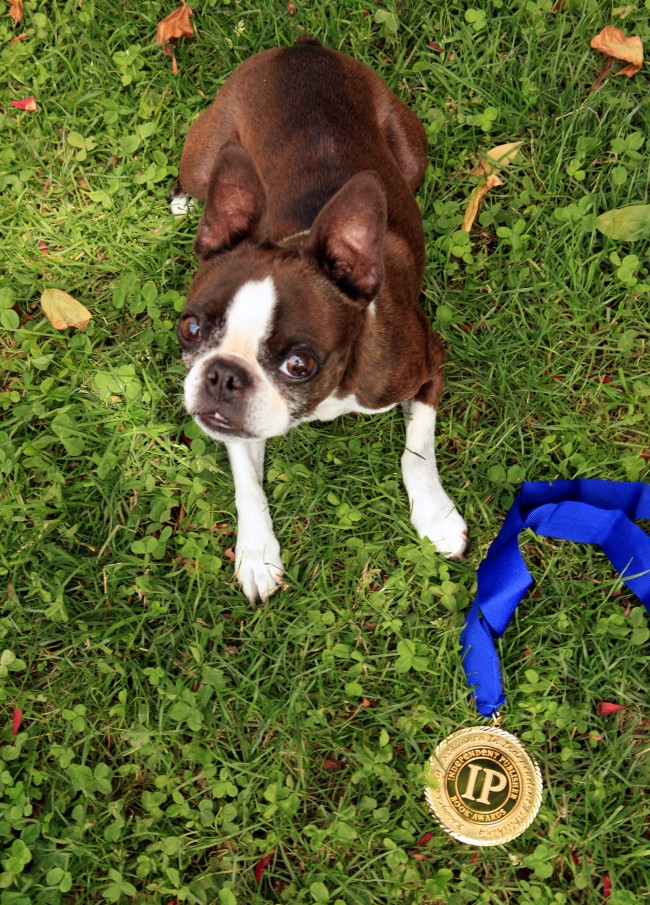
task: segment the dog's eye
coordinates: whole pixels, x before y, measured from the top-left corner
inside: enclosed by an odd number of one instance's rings
[[[317,361],[314,355],[310,352],[306,350],[294,351],[279,367],[282,373],[295,380],[304,380],[314,375],[317,369]]]
[[[191,314],[183,317],[179,325],[179,334],[181,339],[187,343],[194,343],[199,342],[202,338],[200,322],[196,316]]]

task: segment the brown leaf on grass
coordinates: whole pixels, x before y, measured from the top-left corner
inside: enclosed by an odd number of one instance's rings
[[[613,58],[630,64],[619,71],[616,75],[634,76],[640,69],[643,64],[643,45],[640,36],[627,37],[620,29],[613,26],[606,26],[591,42],[591,47]]]
[[[22,20],[23,16],[23,0],[10,0],[10,5],[9,14],[13,20],[15,25],[19,24]]]
[[[175,76],[178,72],[178,67],[175,56],[169,45],[169,41],[183,37],[188,37],[193,36],[194,32],[193,28],[190,22],[190,17],[194,13],[186,2],[164,19],[158,23],[156,36],[156,40],[163,44],[163,50],[172,58],[172,71]]]
[[[22,42],[24,40],[28,37],[28,33],[22,33],[18,35],[11,38],[10,43],[12,45],[16,43]]]
[[[478,213],[480,203],[490,189],[503,185],[497,174],[502,168],[510,164],[517,157],[523,141],[516,141],[497,146],[488,151],[483,155],[475,168],[471,171],[471,175],[477,178],[486,180],[475,187],[470,195],[467,208],[461,226],[461,230],[469,232]]]
[[[41,307],[50,324],[57,330],[64,330],[70,327],[74,327],[81,330],[85,329],[92,318],[92,314],[80,303],[69,294],[59,289],[44,289],[41,298]]]
[[[164,19],[158,23],[156,36],[156,40],[161,43],[166,43],[170,40],[182,37],[189,37],[193,35],[194,31],[189,18],[193,13],[189,6],[184,2],[182,6],[178,8]]]
[[[486,152],[476,167],[472,171],[471,175],[479,178],[484,177],[488,177],[502,168],[510,164],[516,158],[523,143],[522,141],[516,141],[497,146]]]
[[[461,226],[461,231],[469,232],[478,213],[480,204],[483,198],[491,188],[502,185],[503,184],[496,174],[490,174],[485,183],[475,186],[470,196],[463,220]]]

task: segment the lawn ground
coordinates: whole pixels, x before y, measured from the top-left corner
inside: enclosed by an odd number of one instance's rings
[[[589,41],[607,24],[650,42],[650,4],[535,0],[364,2],[199,2],[193,5],[195,35],[175,45],[179,74],[155,41],[156,23],[173,10],[173,2],[26,2],[23,22],[0,21],[0,303],[2,383],[0,387],[0,636],[0,905],[125,903],[255,905],[260,903],[634,905],[648,898],[646,615],[597,549],[524,536],[523,549],[537,582],[501,643],[507,690],[506,728],[520,736],[540,763],[547,788],[536,824],[505,848],[473,850],[438,830],[422,802],[423,764],[442,736],[477,721],[460,666],[459,632],[475,591],[476,570],[521,481],[571,477],[648,480],[650,451],[650,253],[647,241],[614,242],[595,228],[598,213],[648,199],[650,179],[648,66],[632,78],[609,74],[591,91],[604,63]],[[305,426],[269,444],[267,479],[273,515],[286,558],[288,588],[253,609],[233,581],[230,555],[235,527],[232,482],[223,451],[201,436],[183,412],[175,322],[194,268],[191,245],[198,215],[174,222],[166,202],[186,130],[236,65],[252,53],[308,33],[369,63],[422,118],[430,140],[430,166],[419,197],[427,229],[427,265],[423,302],[448,351],[446,388],[439,420],[439,462],[444,482],[471,526],[468,556],[461,564],[443,561],[413,534],[399,472],[403,427],[398,412]],[[522,142],[520,154],[486,198],[470,234],[459,230],[479,153],[510,140]],[[38,301],[45,286],[69,291],[94,314],[88,329],[56,332],[44,318]],[[36,97],[31,113],[9,103]],[[623,707],[601,716],[602,701]]]

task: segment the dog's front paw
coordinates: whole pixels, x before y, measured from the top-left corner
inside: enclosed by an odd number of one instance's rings
[[[170,209],[172,214],[176,219],[184,217],[194,210],[196,206],[195,200],[186,194],[181,194],[179,195],[172,195],[170,202]]]
[[[280,546],[274,534],[255,537],[251,536],[247,538],[238,537],[236,548],[236,577],[246,597],[253,603],[258,600],[265,601],[281,586],[284,571],[282,563]]]
[[[427,537],[441,555],[457,560],[462,558],[467,544],[467,526],[464,520],[451,501],[447,498],[446,503],[428,511],[423,507],[413,506],[412,521],[420,537]]]

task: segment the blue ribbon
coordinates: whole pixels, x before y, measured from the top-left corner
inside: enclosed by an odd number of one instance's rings
[[[583,543],[595,543],[601,547],[627,586],[650,611],[650,537],[634,523],[634,519],[650,519],[650,484],[591,480],[563,480],[551,482],[530,482],[523,485],[509,512],[499,533],[478,569],[478,590],[461,635],[464,668],[480,714],[490,717],[498,712],[505,702],[500,661],[494,640],[502,636],[522,598],[533,582],[519,549],[518,536],[527,527],[539,535]]]

